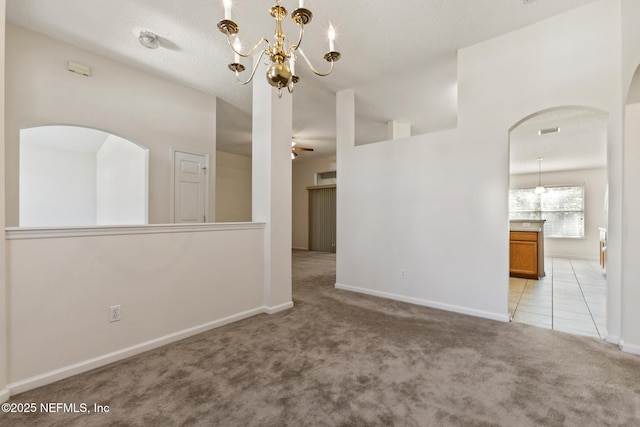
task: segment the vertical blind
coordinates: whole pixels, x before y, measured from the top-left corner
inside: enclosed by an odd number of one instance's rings
[[[336,252],[336,186],[328,186],[324,187],[309,187],[309,212],[310,216],[309,223],[309,249],[313,251],[332,252]]]

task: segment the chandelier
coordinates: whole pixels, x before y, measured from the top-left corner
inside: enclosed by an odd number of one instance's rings
[[[320,72],[315,69],[300,47],[304,33],[304,26],[312,21],[312,12],[304,7],[304,0],[299,0],[299,7],[292,12],[291,19],[301,28],[297,43],[292,44],[291,40],[282,30],[282,21],[287,15],[287,10],[282,6],[280,0],[276,0],[276,4],[270,8],[270,14],[276,21],[276,29],[273,42],[264,36],[246,53],[241,52],[241,44],[238,37],[239,27],[231,18],[232,0],[224,0],[225,17],[218,22],[217,26],[220,31],[227,36],[228,43],[234,54],[234,62],[227,67],[234,72],[239,83],[243,85],[251,82],[263,57],[268,55],[270,65],[266,74],[267,82],[278,89],[278,97],[282,97],[282,89],[286,87],[290,93],[293,93],[293,85],[299,81],[299,77],[295,73],[295,67],[298,52],[313,72],[319,76],[327,76],[334,70],[334,62],[340,60],[341,54],[335,50],[335,28],[330,23],[328,32],[329,42],[329,51],[324,54],[324,59],[331,64],[327,72]],[[247,81],[240,80],[239,74],[246,69],[240,62],[240,57],[246,58],[252,56],[260,46],[264,46],[263,42],[266,43]]]
[[[544,186],[542,186],[541,181],[541,162],[544,158],[540,157],[538,158],[537,158],[539,165],[538,184],[535,188],[534,192],[537,194],[541,194],[546,192],[546,190]]]

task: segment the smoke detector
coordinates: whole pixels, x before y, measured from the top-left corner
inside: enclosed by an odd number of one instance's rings
[[[149,49],[157,49],[159,46],[159,40],[157,35],[149,31],[141,31],[138,38],[141,45]]]

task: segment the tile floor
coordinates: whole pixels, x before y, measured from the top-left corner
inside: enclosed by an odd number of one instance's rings
[[[545,263],[546,276],[539,280],[510,278],[509,310],[514,322],[519,322],[569,333],[604,338],[606,334],[606,279],[604,271],[597,261],[592,261],[562,258],[546,258]]]

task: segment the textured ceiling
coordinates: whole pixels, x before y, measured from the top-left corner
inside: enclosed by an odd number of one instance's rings
[[[335,136],[335,91],[347,88],[355,88],[357,114],[356,133],[359,144],[383,139],[387,120],[411,122],[413,135],[456,126],[456,50],[531,24],[594,1],[590,0],[538,0],[527,2],[520,0],[406,0],[400,2],[376,0],[306,0],[305,6],[314,13],[313,21],[306,27],[303,49],[319,70],[328,66],[321,58],[328,47],[326,31],[330,19],[336,28],[337,36],[336,47],[343,55],[332,75],[322,78],[312,75],[303,63],[296,68],[301,79],[294,94],[294,135],[301,145],[317,148],[315,153],[302,153],[300,157],[333,153]],[[239,86],[226,66],[233,59],[225,40],[214,24],[223,17],[222,0],[22,0],[7,0],[7,20],[23,27],[157,74],[218,97],[221,111],[218,118],[220,147],[226,151],[247,153],[250,142],[251,86]],[[233,0],[233,18],[240,26],[240,37],[246,47],[261,37],[273,35],[273,20],[267,13],[274,0]],[[135,38],[143,28],[161,36],[161,48],[154,50],[144,49]],[[282,4],[291,11],[297,7],[297,0],[282,0]],[[295,26],[287,20],[284,31],[295,37]]]
[[[510,174],[538,173],[538,158],[542,157],[541,168],[542,172],[557,171],[606,167],[607,127],[607,115],[603,113],[584,109],[560,109],[539,114],[522,123],[510,132]],[[552,128],[559,128],[560,132],[548,134],[539,135],[539,130]]]

